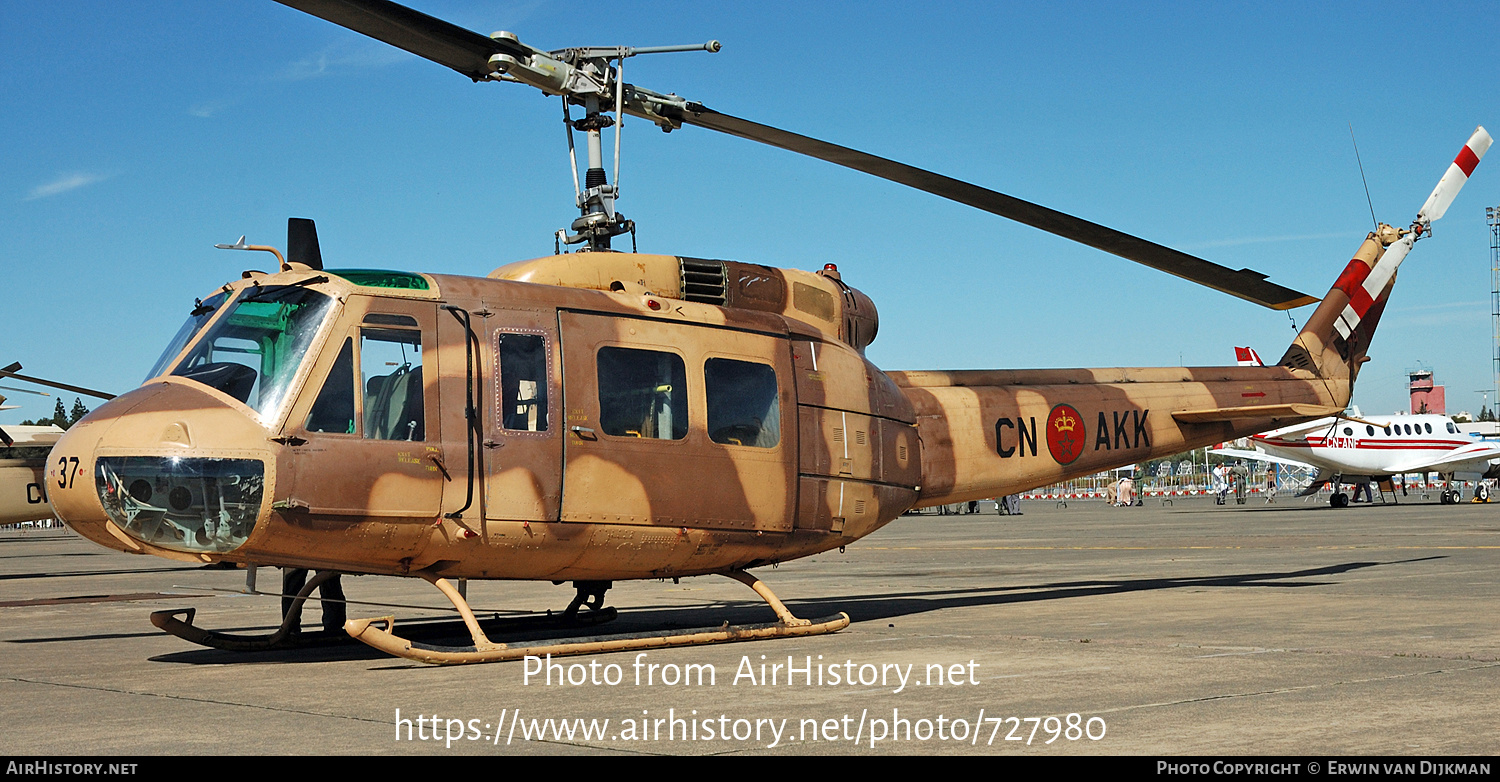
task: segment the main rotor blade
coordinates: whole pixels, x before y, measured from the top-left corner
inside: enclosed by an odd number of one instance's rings
[[[0,370],[0,377],[9,377],[21,381],[95,397],[107,400],[113,399],[114,395],[94,390],[20,374],[7,367]],[[20,368],[19,365],[12,364],[15,368]]]
[[[392,45],[450,68],[476,81],[483,80],[494,70],[488,63],[492,55],[502,53],[517,57],[529,56],[530,50],[508,41],[493,39],[388,0],[276,0],[285,5]]]
[[[1273,309],[1289,309],[1316,302],[1315,298],[1267,281],[1265,275],[1245,268],[1238,271],[1067,214],[939,174],[819,140],[717,112],[692,102],[668,109],[679,121],[818,158],[934,194],[1055,234]],[[488,58],[501,53],[524,60],[533,50],[510,41],[492,39],[387,0],[276,0],[281,3],[437,62],[477,81],[486,79],[494,70]],[[651,115],[627,108],[627,112],[655,121]]]
[[[1269,282],[1264,274],[1248,269],[1234,270],[1083,219],[946,176],[845,147],[721,113],[690,102],[680,116],[682,122],[804,154],[956,201],[1090,246],[1272,309],[1286,310],[1317,302],[1315,297]]]

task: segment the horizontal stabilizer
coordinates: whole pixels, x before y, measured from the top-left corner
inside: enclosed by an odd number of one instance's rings
[[[1249,451],[1238,449],[1211,449],[1207,453],[1235,458],[1279,464],[1296,467],[1309,468],[1314,466],[1304,462],[1273,456],[1260,451]]]
[[[1178,411],[1171,414],[1175,420],[1185,423],[1209,423],[1251,419],[1270,419],[1323,417],[1343,412],[1342,406],[1328,406],[1309,404],[1275,404]]]

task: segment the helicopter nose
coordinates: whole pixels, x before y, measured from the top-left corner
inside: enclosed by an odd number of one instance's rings
[[[263,513],[274,461],[267,445],[267,431],[244,411],[187,382],[168,381],[143,387],[101,405],[60,438],[49,458],[47,480],[53,506],[59,518],[84,537],[115,550],[208,562],[245,544]]]

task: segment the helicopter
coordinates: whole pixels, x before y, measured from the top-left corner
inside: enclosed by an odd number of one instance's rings
[[[349,620],[346,634],[392,654],[429,663],[463,663],[822,634],[847,628],[850,616],[795,617],[752,570],[853,544],[911,509],[999,496],[1343,411],[1404,257],[1448,207],[1492,141],[1483,127],[1474,132],[1408,229],[1378,223],[1322,299],[1066,214],[929,171],[712,110],[698,102],[623,82],[623,60],[641,54],[717,50],[718,45],[537,49],[506,32],[484,36],[386,0],[282,0],[283,4],[413,52],[476,81],[522,84],[562,101],[571,155],[575,132],[584,135],[583,176],[574,165],[577,219],[555,234],[556,255],[504,265],[481,277],[363,268],[325,268],[313,222],[290,219],[286,252],[240,240],[222,248],[275,254],[275,272],[250,270],[199,300],[140,387],[98,407],[61,438],[48,459],[47,482],[57,514],[80,534],[111,549],[193,562],[317,569],[294,600],[306,601],[320,580],[341,572],[425,579],[448,598],[472,637],[465,646],[434,646],[399,636],[394,616]],[[876,306],[830,263],[815,272],[735,261],[617,251],[613,243],[635,233],[604,170],[604,132],[628,114],[672,132],[688,126],[720,132],[835,163],[1060,235],[1275,310],[1318,304],[1276,366],[884,372],[864,356],[880,326]],[[748,585],[773,609],[776,622],[522,644],[492,642],[460,588],[468,579],[571,581],[577,593],[561,618],[582,624],[611,618],[603,597],[615,581],[723,575]],[[188,609],[155,613],[153,624],[188,640],[225,649],[295,645],[289,619],[268,638],[246,639],[196,627]]]
[[[54,424],[42,425],[0,425],[0,526],[50,519],[53,515],[42,476],[49,451],[65,430]],[[108,400],[113,395],[77,386],[20,374],[21,363],[14,362],[0,370],[0,379],[9,379],[82,394]],[[47,396],[44,392],[1,385],[4,390]],[[0,410],[15,409],[19,406],[4,405],[5,397],[0,395]]]

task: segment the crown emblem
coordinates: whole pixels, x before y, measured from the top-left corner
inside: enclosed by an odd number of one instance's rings
[[[1059,431],[1073,431],[1077,423],[1077,419],[1065,413],[1062,413],[1054,419],[1054,428]]]

